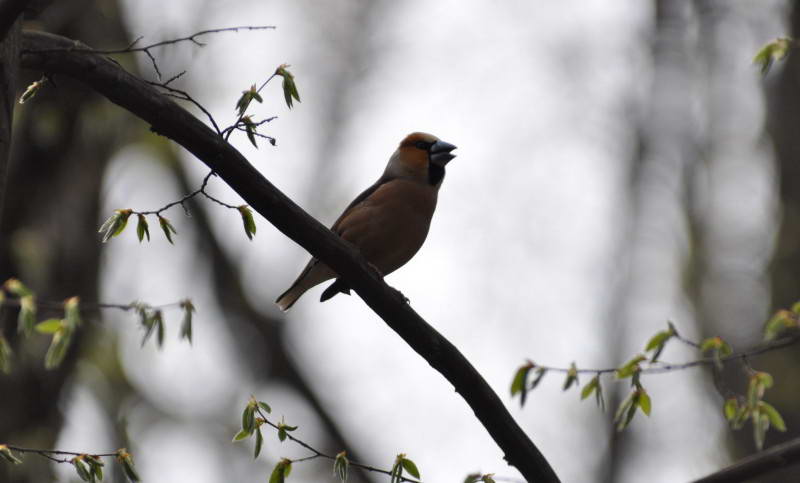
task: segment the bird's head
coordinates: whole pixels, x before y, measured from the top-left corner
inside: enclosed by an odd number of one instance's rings
[[[457,147],[441,140],[435,136],[427,133],[415,132],[405,137],[390,160],[386,173],[393,176],[411,177],[426,181],[431,184],[437,186],[441,183],[445,173],[445,165],[456,156],[451,152]]]

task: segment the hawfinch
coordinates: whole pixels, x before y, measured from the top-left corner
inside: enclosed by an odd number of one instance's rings
[[[332,226],[331,230],[348,242],[358,247],[364,257],[384,276],[390,273],[407,263],[421,247],[427,235],[437,201],[437,194],[445,175],[445,165],[456,156],[451,153],[457,147],[440,140],[431,134],[416,132],[407,136],[392,155],[381,177],[371,186],[353,200]],[[294,283],[275,301],[281,310],[286,311],[309,289],[326,281],[337,277],[336,273],[316,258],[312,258]],[[322,292],[321,301],[325,301],[340,292],[349,294],[349,288],[340,278]]]

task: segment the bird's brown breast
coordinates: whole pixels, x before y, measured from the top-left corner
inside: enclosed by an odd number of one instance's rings
[[[345,213],[333,228],[341,237],[357,246],[365,257],[369,261],[385,274],[390,273],[406,263],[421,247],[427,235],[431,219],[436,206],[437,192],[434,187],[413,180],[397,179],[381,184],[373,193]]]

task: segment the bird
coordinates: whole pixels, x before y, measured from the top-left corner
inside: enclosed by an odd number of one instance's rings
[[[383,276],[390,274],[408,262],[418,251],[425,241],[436,206],[438,192],[445,176],[445,166],[456,156],[452,152],[457,146],[441,140],[434,135],[422,132],[414,132],[405,137],[391,156],[383,173],[378,180],[354,199],[332,225],[331,230],[343,239],[357,247],[368,262]],[[324,302],[339,293],[350,294],[350,289],[326,263],[312,257],[293,284],[277,298],[276,303],[284,313],[308,290],[331,279],[337,279],[321,294],[320,301]]]

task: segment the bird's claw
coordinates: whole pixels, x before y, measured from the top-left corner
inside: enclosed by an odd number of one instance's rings
[[[396,295],[400,298],[402,302],[406,304],[410,304],[410,299],[405,296],[402,292],[396,289],[392,289],[396,292]]]
[[[367,262],[370,267],[382,278],[384,278],[384,275],[380,269],[375,265],[369,262]]]

